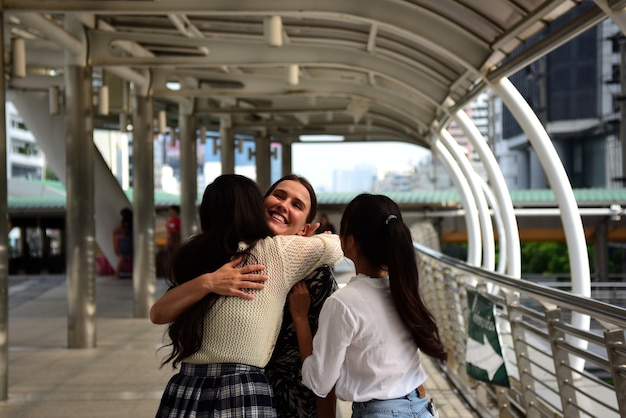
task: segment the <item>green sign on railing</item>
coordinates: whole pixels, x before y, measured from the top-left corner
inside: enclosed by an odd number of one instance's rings
[[[510,386],[497,330],[494,314],[494,304],[488,299],[471,289],[467,289],[468,302],[470,309],[466,358],[466,369],[469,376],[477,380],[505,387]]]

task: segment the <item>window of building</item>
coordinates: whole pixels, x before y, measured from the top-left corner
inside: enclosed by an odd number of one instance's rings
[[[11,153],[15,154],[31,156],[37,156],[39,153],[39,149],[36,144],[29,142],[15,139],[11,139]]]
[[[10,126],[15,129],[18,129],[24,131],[28,131],[28,130],[25,123],[15,115],[12,115],[10,121]]]
[[[11,177],[15,178],[20,177],[24,177],[30,179],[39,179],[39,180],[43,178],[42,174],[43,174],[41,167],[26,166],[18,164],[11,164]]]

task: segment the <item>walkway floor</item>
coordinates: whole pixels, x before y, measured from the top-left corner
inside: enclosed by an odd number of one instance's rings
[[[39,276],[9,276],[9,325],[8,400],[0,401],[0,417],[39,418],[134,418],[153,417],[164,387],[173,371],[168,367],[158,369],[163,352],[157,352],[166,327],[152,325],[148,319],[133,319],[133,292],[131,279],[115,280],[111,277],[98,277],[96,283],[97,309],[97,347],[92,349],[67,349],[67,293],[64,276],[43,275]],[[434,364],[426,362],[427,370],[430,377],[425,386],[429,396],[435,398],[441,417],[475,417]],[[345,418],[350,416],[350,404],[341,402],[338,408],[338,417]],[[165,290],[165,282],[160,279],[157,284],[157,296]]]

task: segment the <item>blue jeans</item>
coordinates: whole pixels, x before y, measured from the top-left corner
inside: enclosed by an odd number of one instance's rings
[[[414,390],[403,397],[386,400],[379,400],[375,399],[365,402],[354,402],[352,405],[352,418],[376,418],[380,417],[401,418],[429,418],[434,416],[433,406],[427,397],[419,398],[416,390]]]

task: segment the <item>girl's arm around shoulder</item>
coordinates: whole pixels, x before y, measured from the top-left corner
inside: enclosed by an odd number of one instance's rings
[[[269,278],[265,274],[253,274],[264,269],[264,265],[252,265],[236,267],[242,260],[241,256],[227,263],[214,272],[206,273],[170,289],[150,308],[150,319],[155,324],[166,324],[174,321],[185,311],[209,293],[214,293],[224,296],[234,296],[246,299],[253,299],[253,295],[241,289],[264,289],[264,282]]]

